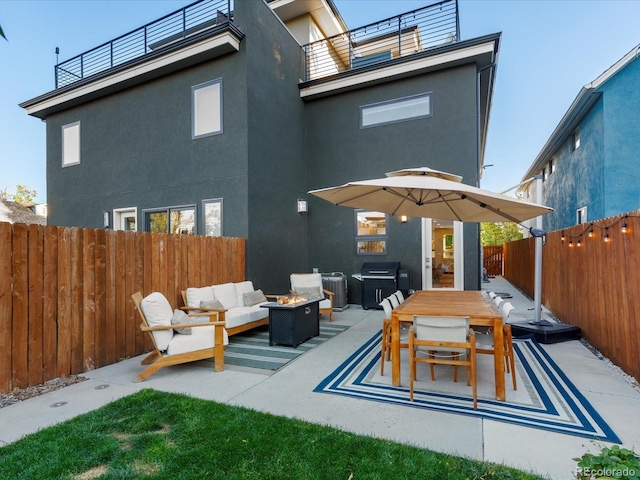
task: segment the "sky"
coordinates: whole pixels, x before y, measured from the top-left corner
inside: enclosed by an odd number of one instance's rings
[[[461,40],[502,32],[485,159],[485,168],[480,187],[499,192],[508,190],[518,184],[583,85],[592,81],[640,43],[640,0],[459,0]],[[64,61],[184,7],[193,2],[172,0],[0,0],[0,24],[9,41],[0,38],[0,190],[13,194],[18,184],[37,191],[36,203],[46,202],[46,143],[44,122],[28,115],[18,104],[54,90],[55,47],[60,48],[59,61]],[[433,2],[424,0],[333,0],[350,29],[423,7]],[[410,166],[428,166],[428,159],[417,158]]]

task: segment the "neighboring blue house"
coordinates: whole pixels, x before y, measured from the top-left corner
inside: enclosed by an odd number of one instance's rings
[[[309,190],[383,176],[385,172],[423,165],[461,175],[467,184],[478,185],[482,170],[501,34],[461,40],[457,0],[445,0],[355,29],[348,28],[331,0],[202,0],[57,65],[55,89],[21,104],[28,114],[46,121],[48,222],[53,225],[240,237],[246,238],[246,277],[268,292],[288,291],[290,272],[343,272],[348,275],[350,303],[359,303],[360,285],[351,275],[360,272],[363,262],[397,262],[412,272],[411,288],[434,287],[431,265],[447,263],[455,288],[478,289],[480,285],[479,224],[425,222],[335,206],[306,194]]]
[[[543,183],[541,203],[554,208],[556,212],[543,216],[543,228],[549,231],[616,215],[640,208],[640,164],[638,157],[640,144],[640,44],[592,82],[584,86],[522,179],[523,183],[537,175],[542,175]],[[536,181],[524,183],[520,190],[526,200],[535,201]]]

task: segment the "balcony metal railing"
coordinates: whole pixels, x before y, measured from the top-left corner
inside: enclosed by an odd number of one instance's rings
[[[231,20],[232,0],[200,0],[144,26],[70,59],[55,65],[55,88],[60,88],[142,56],[211,27],[227,23]]]
[[[458,0],[445,0],[419,9],[370,24],[351,31],[311,43],[304,46],[306,69],[306,80],[312,80],[351,70],[360,68],[423,51],[431,48],[460,41],[458,6]]]

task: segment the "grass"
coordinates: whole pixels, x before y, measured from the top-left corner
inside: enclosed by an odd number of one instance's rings
[[[0,449],[0,478],[31,479],[226,479],[297,479],[457,479],[536,479],[540,477],[502,466],[429,451],[384,440],[351,434],[334,428],[257,412],[252,410],[147,389],[116,401],[97,410],[33,434]]]

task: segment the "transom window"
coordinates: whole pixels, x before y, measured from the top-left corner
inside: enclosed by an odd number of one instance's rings
[[[145,227],[146,231],[157,233],[167,233],[188,235],[192,235],[196,234],[195,211],[195,206],[183,206],[181,207],[176,207],[148,210],[144,211]]]
[[[192,87],[192,139],[223,133],[222,123],[222,78],[197,85]]]
[[[393,123],[428,117],[432,116],[431,93],[426,93],[392,100],[363,106],[360,107],[360,128],[368,128]]]
[[[387,229],[388,220],[386,214],[374,211],[357,210],[355,213],[356,219],[356,255],[387,255],[387,242],[388,238]]]

